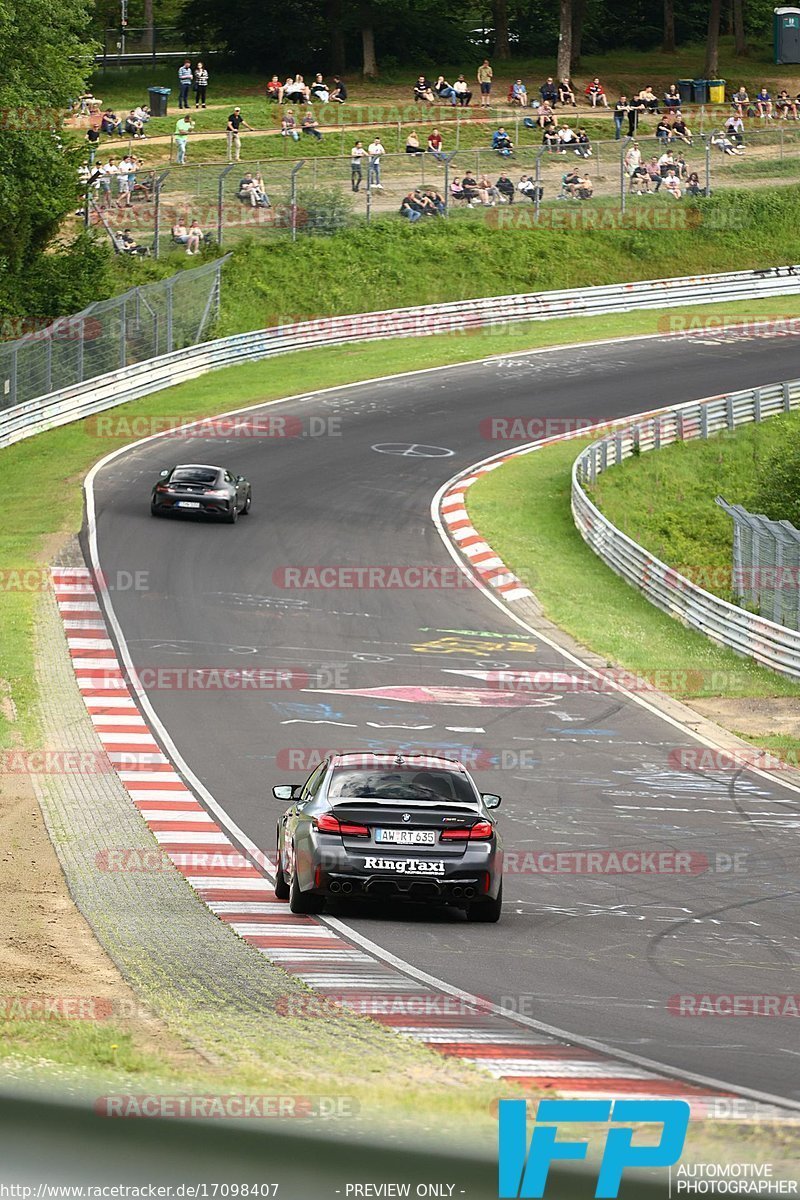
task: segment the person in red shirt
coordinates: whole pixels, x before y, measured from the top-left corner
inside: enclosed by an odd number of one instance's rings
[[[443,148],[443,140],[439,130],[435,128],[428,138],[428,151],[436,158],[441,161],[444,157]]]

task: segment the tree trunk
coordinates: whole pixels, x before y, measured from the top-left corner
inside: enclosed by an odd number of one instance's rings
[[[154,23],[153,0],[144,0],[144,12],[143,16],[144,30],[144,37],[143,48],[151,52],[154,47]]]
[[[492,0],[492,11],[495,34],[494,55],[501,60],[508,60],[510,56],[509,31],[508,24],[508,7],[507,0]]]
[[[663,7],[663,28],[662,53],[675,53],[676,49],[674,0],[664,0]]]
[[[721,14],[721,0],[711,0],[709,14],[706,55],[704,70],[705,79],[714,79],[718,76],[719,41]]]
[[[567,78],[570,73],[572,38],[572,27],[573,5],[572,0],[559,0],[559,19],[560,23],[559,32],[557,64],[557,74],[559,79]]]
[[[362,56],[363,60],[362,75],[366,78],[376,78],[379,74],[375,48],[374,30],[371,20],[362,24],[361,34],[362,38]]]
[[[326,9],[326,15],[330,40],[330,69],[332,73],[341,75],[345,74],[346,64],[345,39],[342,24],[342,0],[327,0]]]
[[[746,57],[749,53],[746,39],[744,23],[743,0],[732,0],[733,22],[733,29],[735,42],[734,53],[737,57]]]
[[[572,37],[570,61],[570,72],[574,72],[580,67],[582,51],[582,36],[586,4],[586,0],[574,0],[572,18]]]

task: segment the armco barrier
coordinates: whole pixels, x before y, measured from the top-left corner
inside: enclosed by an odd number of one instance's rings
[[[41,432],[194,378],[213,369],[261,359],[293,350],[397,337],[415,337],[450,332],[469,332],[517,322],[656,308],[762,298],[800,293],[800,265],[762,271],[718,274],[462,301],[454,303],[312,320],[237,335],[204,343],[111,372],[85,383],[0,409],[0,448]]]
[[[672,442],[699,438],[800,408],[800,380],[793,381],[690,403],[621,428],[583,449],[572,466],[572,514],[581,536],[608,567],[644,594],[652,604],[719,644],[789,677],[800,678],[800,633],[745,610],[704,590],[659,560],[612,524],[590,500],[583,485],[594,482],[599,474],[636,453],[658,449]]]

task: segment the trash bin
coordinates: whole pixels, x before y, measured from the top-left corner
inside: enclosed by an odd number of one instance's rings
[[[148,87],[151,113],[153,117],[167,116],[167,110],[168,98],[171,92],[171,88],[159,87]]]
[[[678,80],[678,84],[677,84],[681,102],[684,105],[689,105],[692,101],[692,80],[682,79],[684,80]]]
[[[692,98],[694,103],[703,104],[707,104],[709,100],[709,81],[704,79],[697,79],[692,81]]]
[[[725,101],[725,80],[708,80],[709,97],[710,103],[722,105]]]

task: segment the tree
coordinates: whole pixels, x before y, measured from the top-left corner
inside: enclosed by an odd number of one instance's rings
[[[573,0],[572,27],[570,63],[570,72],[574,72],[579,68],[581,63],[583,27],[586,8],[586,0]]]
[[[735,41],[734,52],[737,57],[745,57],[749,54],[746,38],[744,21],[743,0],[732,0],[732,10],[734,41]]]
[[[676,47],[674,0],[663,0],[663,26],[662,53],[675,53]]]
[[[558,79],[569,77],[572,52],[572,36],[573,0],[559,0],[559,30],[557,64]]]
[[[494,52],[497,58],[501,60],[507,60],[511,57],[509,37],[508,5],[506,0],[492,0],[492,11],[495,35]]]
[[[710,0],[710,8],[709,13],[704,71],[705,78],[712,79],[718,75],[719,42],[721,15],[721,0]]]

